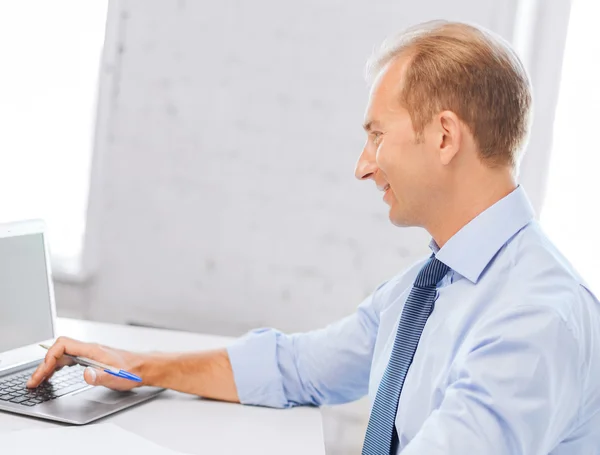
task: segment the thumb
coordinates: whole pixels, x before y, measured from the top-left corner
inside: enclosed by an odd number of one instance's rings
[[[107,375],[105,372],[97,370],[91,367],[87,367],[84,371],[84,379],[88,384],[96,386],[103,385]]]

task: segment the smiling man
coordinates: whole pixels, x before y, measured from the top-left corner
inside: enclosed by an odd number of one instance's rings
[[[184,354],[136,354],[62,338],[57,341],[28,384],[34,388],[65,363],[64,353],[92,358],[139,374],[145,383],[218,399],[274,407],[344,403],[369,395],[373,403],[362,454],[442,455],[486,454],[511,455],[600,455],[600,304],[565,259],[545,236],[535,219],[524,190],[516,182],[516,169],[530,123],[531,93],[528,78],[518,58],[504,41],[484,30],[460,23],[435,22],[419,25],[386,42],[368,65],[371,87],[364,127],[369,137],[356,166],[356,178],[373,181],[384,194],[391,222],[398,226],[419,226],[431,233],[431,256],[380,285],[350,316],[322,330],[289,335],[268,328],[252,332],[224,350]],[[126,390],[134,384],[87,368],[85,378],[88,383]]]

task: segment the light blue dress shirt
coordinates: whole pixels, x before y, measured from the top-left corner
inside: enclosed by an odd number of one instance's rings
[[[600,304],[573,269],[542,232],[523,189],[519,187],[462,228],[440,249],[432,242],[436,257],[452,269],[440,283],[434,309],[426,324],[405,382],[398,406],[396,425],[401,455],[496,455],[600,455]],[[241,403],[277,407],[346,403],[368,394],[372,402],[389,359],[401,311],[423,261],[379,286],[358,308],[356,313],[323,329],[311,332],[287,335],[273,329],[261,329],[246,335],[228,348]]]

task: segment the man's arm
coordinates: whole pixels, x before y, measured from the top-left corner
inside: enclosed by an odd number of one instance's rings
[[[361,304],[356,313],[324,329],[300,334],[287,335],[272,329],[263,329],[249,333],[225,349],[204,352],[175,354],[138,354],[60,337],[47,353],[45,360],[38,368],[28,383],[28,387],[36,387],[45,380],[49,379],[56,369],[69,363],[64,354],[87,357],[131,372],[143,378],[142,385],[157,386],[219,400],[274,407],[286,407],[303,404],[316,405],[348,402],[367,394],[371,361],[378,328],[381,299],[376,298],[383,284]],[[118,390],[128,390],[139,384],[88,368],[84,374],[85,381],[93,385],[101,385]]]
[[[239,402],[230,361],[226,349],[221,349],[202,352],[183,354],[169,354],[151,355],[142,363],[141,376],[148,385],[166,388],[197,395],[207,398],[233,402]]]
[[[547,455],[569,434],[576,424],[582,397],[582,367],[578,343],[564,319],[552,308],[536,306],[524,306],[508,311],[484,327],[471,343],[472,349],[456,368],[452,383],[446,391],[440,407],[430,415],[414,438],[402,452],[403,455],[458,455],[469,454],[508,455]]]
[[[304,333],[288,335],[272,329],[262,329],[252,332],[227,348],[232,367],[240,403],[281,408],[299,405],[312,405],[337,404],[353,401],[365,395],[368,391],[371,363],[379,325],[379,318],[382,307],[388,299],[387,294],[392,286],[386,286],[384,282],[368,297],[361,304],[355,313],[323,329]]]
[[[223,349],[194,353],[180,353],[167,354],[158,353],[138,354],[91,343],[85,343],[65,337],[60,337],[49,350],[43,363],[39,365],[27,385],[33,388],[51,377],[55,370],[73,363],[63,355],[68,354],[85,357],[123,369],[141,377],[143,382],[139,383],[116,377],[95,369],[85,368],[84,379],[91,385],[103,386],[117,390],[128,390],[141,385],[157,386],[218,400],[239,402],[227,350]]]

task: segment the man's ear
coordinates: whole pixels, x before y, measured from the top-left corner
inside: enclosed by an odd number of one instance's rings
[[[440,162],[444,165],[448,165],[456,155],[460,149],[462,138],[462,134],[461,123],[457,115],[451,111],[443,111],[437,116],[439,132],[440,132],[439,151]]]

